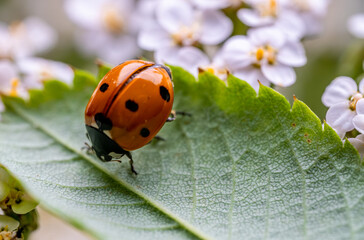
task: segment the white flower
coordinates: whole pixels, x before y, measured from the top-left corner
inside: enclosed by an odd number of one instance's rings
[[[188,71],[196,77],[198,74],[198,67],[202,65],[205,65],[209,63],[209,60],[207,56],[199,49],[195,47],[188,46],[186,47],[176,48],[172,50],[176,53],[170,55],[166,53],[165,54],[163,49],[159,50],[161,51],[156,52],[155,57],[156,62],[163,63],[167,63],[172,65],[176,65],[182,67],[186,70]],[[166,52],[171,51],[171,49],[165,49]],[[161,56],[158,55],[161,54]]]
[[[303,21],[305,25],[305,35],[314,35],[320,33],[322,29],[322,21],[327,12],[328,7],[330,0],[291,0],[286,2],[286,7],[291,9],[295,11],[300,17]]]
[[[39,19],[34,17],[30,17],[21,22],[15,22],[8,26],[4,24],[0,23],[0,58],[15,59],[32,56],[33,55],[44,52],[54,46],[57,37],[56,33],[48,24],[43,21]]]
[[[18,70],[14,64],[11,61],[7,60],[0,60],[0,73],[1,71],[0,78],[0,113],[4,111],[5,107],[1,99],[1,96],[7,96],[27,98],[28,94],[21,82]],[[1,119],[1,114],[0,116],[0,121]]]
[[[305,31],[305,26],[303,21],[297,13],[287,8],[285,0],[256,0],[250,2],[252,9],[244,8],[238,11],[238,16],[241,21],[247,25],[254,28],[259,27],[274,27],[280,29],[289,39],[293,40],[297,40],[301,39],[304,35]]]
[[[147,23],[151,20],[153,20],[155,19],[155,15],[156,9],[158,6],[161,0],[139,0],[138,2],[137,0],[136,12],[139,16],[143,16],[143,18],[137,18],[140,20],[140,24],[139,25],[141,26]]]
[[[225,44],[222,50],[223,58],[232,74],[248,82],[257,90],[259,86],[258,80],[265,85],[273,84],[284,87],[292,85],[296,80],[296,75],[293,68],[303,66],[306,62],[305,50],[300,42],[287,41],[283,34],[279,30],[272,28],[260,28],[249,30],[246,36],[235,36],[229,39]]]
[[[351,144],[357,149],[359,153],[361,158],[363,158],[364,154],[364,134],[361,134],[359,135],[354,138],[350,138],[348,139]]]
[[[15,64],[8,60],[0,60],[0,95],[15,96],[25,97],[27,96],[26,92],[23,87],[20,80],[20,75],[18,70]]]
[[[187,46],[193,46],[199,43],[207,45],[213,45],[218,44],[225,40],[232,32],[232,21],[221,12],[213,10],[208,10],[202,11],[195,9],[189,2],[182,0],[161,0],[156,10],[156,20],[145,24],[145,26],[139,34],[138,43],[141,48],[151,51],[156,51],[157,58],[166,62],[171,58],[171,55],[177,55],[180,47]]]
[[[356,115],[353,119],[353,124],[356,130],[357,129],[360,133],[364,133],[364,99],[361,99],[357,102],[356,107],[356,113],[359,115]]]
[[[223,58],[221,53],[218,53],[209,64],[205,65],[199,65],[199,71],[205,71],[213,74],[222,80],[226,82],[230,72]]]
[[[364,13],[360,13],[353,16],[348,20],[348,29],[351,34],[358,38],[364,38]]]
[[[195,6],[201,9],[223,9],[229,7],[236,7],[240,6],[243,2],[243,0],[190,0]]]
[[[188,71],[192,74],[197,78],[199,73],[203,71],[209,72],[215,75],[221,79],[225,81],[229,73],[227,67],[219,53],[218,52],[211,62],[209,58],[206,54],[196,47],[186,46],[187,47],[176,48],[175,50],[176,54],[172,55],[168,55],[168,57],[163,60],[160,59],[158,54],[156,54],[156,61],[162,63],[166,62],[172,65],[177,65],[183,68]],[[167,54],[162,53],[164,57],[167,56]]]
[[[342,76],[335,78],[326,89],[322,97],[322,101],[325,106],[330,107],[338,103],[345,102],[350,102],[350,99],[360,99],[363,97],[364,89],[364,81],[361,81],[359,85],[359,93],[358,91],[358,87],[356,83],[352,78],[343,76]]]
[[[51,80],[58,80],[70,85],[72,84],[74,77],[74,72],[72,68],[66,64],[60,62],[39,58],[26,58],[28,59],[23,59],[17,62],[19,70],[23,76],[22,80],[23,80],[24,84],[27,89],[38,88],[42,88],[44,81]]]
[[[115,0],[91,0],[87,1],[83,0],[65,0],[65,9],[69,17],[73,21],[84,30],[79,32],[76,40],[81,50],[88,54],[93,54],[113,64],[118,64],[124,60],[135,57],[139,54],[140,50],[137,46],[136,41],[136,33],[139,28],[138,23],[141,22],[135,19],[141,17],[134,13],[135,5],[133,0],[125,0],[121,1]]]
[[[364,87],[364,81],[362,80],[359,85],[359,93],[356,82],[352,79],[348,77],[339,77],[334,79],[330,85],[326,89],[322,97],[322,101],[326,107],[330,107],[326,115],[326,119],[327,123],[337,131],[339,135],[343,136],[347,132],[352,130],[357,127],[355,127],[353,120],[358,114],[358,106],[362,106],[364,103],[363,97]]]

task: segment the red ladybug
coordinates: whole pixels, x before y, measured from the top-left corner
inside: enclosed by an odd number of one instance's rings
[[[155,137],[166,121],[175,119],[168,117],[171,115],[174,97],[173,84],[171,78],[171,73],[168,67],[150,62],[139,60],[131,60],[123,63],[117,66],[107,73],[101,81],[91,97],[85,111],[85,121],[88,137],[92,144],[91,148],[102,161],[110,161],[114,158],[121,158],[124,154],[129,158],[132,172],[137,174],[133,166],[133,160],[130,151],[137,149],[147,144]]]

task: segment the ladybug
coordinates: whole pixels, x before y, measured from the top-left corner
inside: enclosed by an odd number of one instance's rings
[[[133,160],[130,151],[143,147],[152,140],[167,121],[173,121],[175,118],[175,113],[172,109],[174,97],[172,78],[170,69],[168,67],[150,62],[139,60],[131,60],[123,63],[110,70],[102,79],[93,93],[89,101],[85,110],[85,123],[88,137],[92,144],[91,150],[96,153],[97,157],[101,160],[106,162],[115,159],[120,158],[125,155],[130,159],[130,165],[133,173],[137,174],[133,166]]]

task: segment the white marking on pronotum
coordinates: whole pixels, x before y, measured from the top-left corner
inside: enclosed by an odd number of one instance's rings
[[[111,134],[109,130],[104,130],[103,133],[109,137],[111,139],[112,139]]]
[[[110,152],[109,155],[114,158],[118,159],[122,157],[123,155],[124,154],[119,154],[114,152]]]

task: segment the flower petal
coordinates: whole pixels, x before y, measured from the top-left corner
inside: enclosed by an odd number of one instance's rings
[[[68,84],[72,84],[74,76],[74,72],[72,68],[66,64],[60,62],[39,58],[28,58],[26,59],[22,59],[17,62],[19,68],[21,72],[27,76],[32,76],[32,81],[37,80],[38,82],[42,82],[48,80],[56,79]],[[28,86],[32,85],[32,82],[28,82]]]
[[[355,111],[350,110],[349,105],[349,101],[345,102],[338,103],[329,108],[328,112],[326,114],[326,120],[329,125],[340,132],[346,132],[350,131],[354,129],[353,120],[353,119],[356,115]]]
[[[359,86],[359,92],[363,94],[364,94],[364,78],[360,81]],[[363,62],[363,69],[364,67],[364,60]]]
[[[198,67],[206,65],[210,64],[209,63],[209,59],[202,51],[197,48],[193,47],[184,47],[178,50],[178,59],[179,63],[178,65],[184,68],[188,71],[196,76],[198,75]]]
[[[232,33],[233,27],[232,21],[221,12],[212,10],[207,10],[203,12],[202,17],[202,25],[201,34],[199,40],[202,44],[213,45],[221,43],[223,41]]]
[[[161,0],[156,12],[157,19],[159,23],[166,30],[170,33],[175,33],[179,31],[182,26],[191,26],[195,19],[195,13],[193,9],[191,4],[184,0]]]
[[[312,12],[302,12],[301,15],[301,17],[305,25],[305,30],[304,35],[307,36],[313,36],[317,35],[321,33],[323,29],[323,16],[319,16],[315,14]]]
[[[193,3],[194,4],[199,8],[202,9],[222,9],[228,7],[231,3],[230,4],[229,0],[194,0]]]
[[[281,32],[278,28],[272,27],[262,27],[264,28],[249,29],[247,33],[248,37],[252,44],[253,45],[257,47],[260,47],[268,45],[278,50],[279,49],[285,44],[286,40],[286,39],[282,31]]]
[[[299,15],[295,12],[286,10],[280,13],[278,18],[274,26],[281,30],[286,36],[288,39],[292,41],[301,39],[304,35],[306,28],[305,30],[305,25],[303,21]]]
[[[124,61],[139,56],[140,52],[140,48],[138,47],[134,37],[129,35],[124,34],[124,35],[115,36],[111,35],[107,35],[105,39],[104,45],[100,45],[96,52],[99,57],[105,60],[110,63],[115,64],[119,64]]]
[[[57,35],[54,29],[50,27],[47,23],[40,19],[32,17],[24,20],[23,24],[18,24],[13,27],[10,35],[12,43],[12,53],[14,58],[17,59],[30,56],[38,53],[43,52],[54,46],[57,38]]]
[[[2,229],[7,228],[9,232],[10,231],[14,231],[17,230],[20,224],[19,221],[18,221],[13,218],[9,216],[4,215],[0,215],[0,228]]]
[[[364,114],[364,99],[360,99],[356,104],[356,110],[357,114]]]
[[[352,121],[355,128],[357,130],[361,133],[364,133],[364,116],[363,114],[359,114],[354,117]]]
[[[352,16],[348,21],[348,22],[347,26],[350,33],[356,37],[360,38],[364,38],[364,15],[362,12],[361,14],[357,14]]]
[[[259,27],[267,25],[272,24],[276,21],[275,20],[273,17],[266,16],[268,17],[262,17],[259,13],[259,12],[253,9],[242,8],[244,9],[240,9],[237,13],[238,18],[245,24],[251,27]]]
[[[33,46],[38,53],[45,51],[54,46],[56,41],[57,37],[56,31],[49,25],[44,21],[38,18],[32,17],[25,19],[24,23],[27,29],[27,34],[29,35],[29,39],[32,43]]]
[[[296,79],[296,75],[295,72],[292,67],[286,66],[282,64],[278,63],[274,65],[266,64],[262,65],[261,68],[264,75],[269,81],[278,86],[282,87],[286,87],[291,85],[295,83]]]
[[[340,131],[334,128],[333,128],[337,134],[338,134],[341,139],[343,139],[345,137],[346,133],[346,131],[340,130]]]
[[[101,11],[103,3],[103,0],[92,0],[88,1],[80,0],[65,0],[64,3],[65,12],[71,20],[81,27],[85,29],[102,29],[102,22],[100,21],[101,17]]]
[[[0,58],[9,58],[13,57],[11,55],[12,41],[10,37],[9,29],[7,25],[1,22],[0,23]]]
[[[179,49],[178,47],[164,47],[166,48],[161,48],[156,50],[154,53],[154,58],[157,63],[174,65],[178,65],[179,61],[178,55]]]
[[[221,51],[221,55],[222,57],[225,61],[229,69],[229,70],[234,71],[238,69],[243,68],[251,64],[254,60],[250,54],[252,47],[250,43],[248,38],[244,36],[235,36],[231,38],[224,44],[224,45]]]
[[[236,77],[241,79],[249,83],[256,91],[257,93],[259,90],[259,86],[260,86],[259,82],[264,85],[269,86],[269,81],[263,74],[260,69],[252,66],[248,66],[248,67],[240,69],[237,71],[233,72],[233,73]]]
[[[128,59],[137,57],[140,53],[140,50],[134,37],[126,34],[122,35],[103,34],[97,31],[88,31],[84,32],[79,32],[76,36],[77,44],[79,48],[84,54],[93,56],[94,55],[112,64],[119,64],[124,61]],[[92,39],[92,41],[89,40]]]
[[[10,90],[10,86],[11,82],[14,78],[18,78],[18,71],[15,65],[16,64],[14,64],[8,60],[0,60],[0,73],[1,71],[0,78],[0,92],[7,92]]]
[[[362,139],[358,139],[358,137],[359,136],[364,136],[364,134],[360,134],[360,135],[357,136],[357,138],[349,138],[348,140],[358,151],[361,157],[361,159],[364,155],[364,141]],[[363,137],[359,137],[361,138]]]
[[[322,101],[324,105],[328,107],[332,106],[337,103],[346,101],[353,95],[357,92],[357,85],[355,81],[351,78],[343,76],[335,78],[331,83],[326,89],[322,97]]]
[[[174,43],[173,42],[170,36],[170,34],[161,27],[158,23],[155,23],[145,28],[140,31],[138,38],[138,46],[146,50],[153,51],[159,48],[170,46]]]
[[[286,64],[284,65],[295,67],[299,67],[305,65],[307,61],[305,50],[302,44],[298,42],[288,42],[280,49],[277,55],[277,60],[281,63]]]

